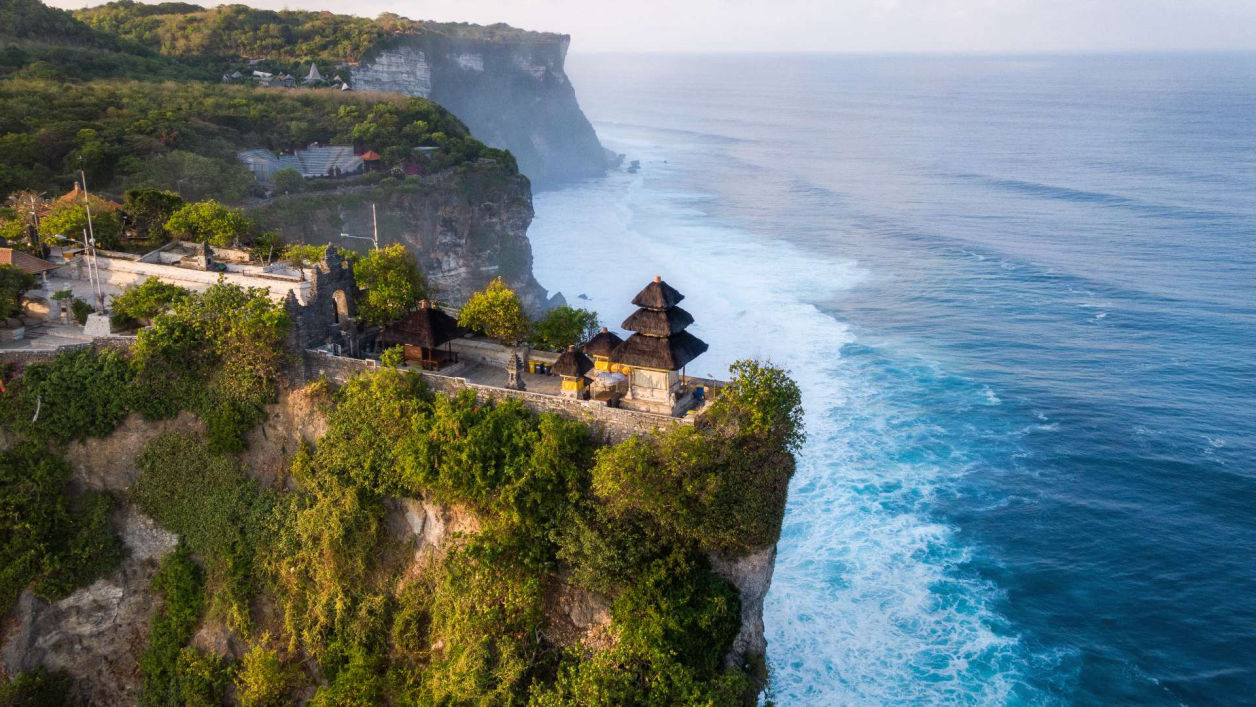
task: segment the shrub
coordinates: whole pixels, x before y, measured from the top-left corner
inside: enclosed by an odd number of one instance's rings
[[[779,443],[790,452],[797,451],[805,440],[800,390],[785,370],[770,363],[753,360],[740,360],[730,366],[731,379],[712,403],[705,417],[708,422],[744,437],[756,437],[766,441]]]
[[[530,325],[517,295],[507,287],[501,277],[497,277],[482,290],[473,294],[460,311],[459,325],[509,345],[516,344],[527,335]]]
[[[397,368],[403,365],[405,361],[404,346],[398,345],[389,348],[382,352],[380,358],[380,362],[383,366],[391,368]]]
[[[83,300],[76,297],[71,301],[71,313],[74,320],[78,325],[82,326],[86,324],[88,316],[96,311],[95,307]]]
[[[112,320],[116,325],[123,326],[137,324],[148,325],[159,315],[165,313],[190,296],[190,292],[185,288],[163,282],[160,278],[153,276],[138,285],[129,287],[120,295],[112,300]]]
[[[60,707],[68,703],[67,696],[71,682],[69,674],[63,671],[49,671],[43,667],[31,672],[21,672],[11,679],[0,677],[0,707]]]
[[[235,677],[236,696],[242,707],[280,707],[290,704],[289,694],[297,683],[299,678],[299,672],[292,666],[287,666],[278,653],[265,647],[269,637],[263,637],[261,641],[253,646],[244,654],[240,668]]]
[[[305,181],[300,172],[294,168],[289,167],[278,170],[273,177],[273,185],[275,194],[283,194],[298,193],[304,190]]]
[[[122,394],[128,387],[134,374],[128,360],[115,350],[78,349],[61,353],[49,363],[30,365],[16,384],[14,398],[10,411],[15,427],[32,435],[66,441],[88,437],[102,437],[113,431],[129,412],[126,397]]]
[[[163,606],[152,621],[148,644],[140,659],[142,682],[140,705],[156,707],[172,704],[182,704],[183,691],[180,682],[180,658],[183,648],[193,636],[204,606],[203,577],[200,568],[192,561],[190,549],[181,542],[177,549],[166,557],[152,583],[152,590],[163,598]]]
[[[229,664],[226,659],[212,654],[204,653],[192,646],[185,646],[179,651],[176,668],[179,699],[178,704],[188,707],[217,707],[223,704],[226,688],[230,678]]]
[[[597,333],[600,326],[597,313],[582,309],[562,306],[551,310],[541,319],[533,324],[531,333],[528,340],[534,346],[540,349],[552,351],[564,351],[570,346],[578,346],[589,340]]]
[[[240,630],[248,629],[247,603],[258,587],[258,550],[270,542],[265,534],[275,501],[272,495],[262,491],[253,480],[240,473],[236,459],[214,454],[208,444],[186,435],[172,433],[155,438],[135,460],[140,473],[130,492],[135,503],[164,527],[178,534],[189,549],[205,559],[214,589],[214,612],[224,616],[230,625]]]
[[[754,439],[729,439],[689,427],[675,427],[646,439],[636,438],[599,450],[593,472],[593,489],[614,517],[641,513],[679,539],[697,544],[708,551],[737,555],[757,550],[774,542],[779,534],[789,479],[793,472],[793,457],[778,447],[764,446]]]

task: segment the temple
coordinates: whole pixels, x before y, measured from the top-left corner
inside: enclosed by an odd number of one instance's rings
[[[627,394],[619,401],[623,408],[680,416],[695,404],[695,391],[685,382],[684,367],[707,350],[709,345],[684,330],[695,321],[691,315],[677,305],[684,299],[683,295],[656,276],[631,302],[639,308],[621,324],[622,328],[635,333],[612,350],[609,359],[610,372],[620,373],[628,378]]]

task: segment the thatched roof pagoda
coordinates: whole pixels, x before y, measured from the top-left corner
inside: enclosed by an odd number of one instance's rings
[[[583,353],[576,350],[574,346],[570,346],[559,357],[551,369],[554,374],[569,378],[580,378],[594,368],[593,362]]]
[[[583,351],[590,356],[609,358],[616,347],[623,343],[623,339],[613,332],[610,332],[606,327],[602,327],[601,331],[589,340],[585,345]]]
[[[657,276],[631,301],[640,308],[623,322],[622,328],[636,332],[614,350],[611,357],[612,362],[628,366],[671,371],[679,370],[708,349],[708,345],[685,330],[694,320],[690,314],[676,306],[685,297]]]
[[[426,349],[433,349],[454,339],[458,334],[458,327],[455,319],[438,308],[431,305],[425,300],[420,303],[419,308],[409,313],[397,322],[385,328],[378,338],[383,345],[401,344],[420,347]]]

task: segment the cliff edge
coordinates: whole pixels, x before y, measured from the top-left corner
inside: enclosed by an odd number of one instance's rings
[[[502,38],[451,34],[425,29],[412,34],[386,39],[367,52],[350,72],[354,90],[387,91],[431,98],[458,116],[478,139],[491,146],[511,150],[521,171],[541,187],[568,180],[603,175],[607,160],[591,124],[580,109],[573,86],[563,70],[570,36],[547,33],[513,32]]]

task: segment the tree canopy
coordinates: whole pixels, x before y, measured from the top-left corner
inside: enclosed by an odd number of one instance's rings
[[[369,325],[382,325],[395,322],[416,306],[420,300],[429,297],[429,288],[413,255],[400,243],[373,250],[358,260],[355,266],[355,276],[358,286],[364,290],[358,305],[358,316],[363,323]]]
[[[527,335],[530,324],[517,294],[506,285],[501,277],[497,277],[482,290],[472,294],[459,313],[459,325],[508,345],[515,345]]]

